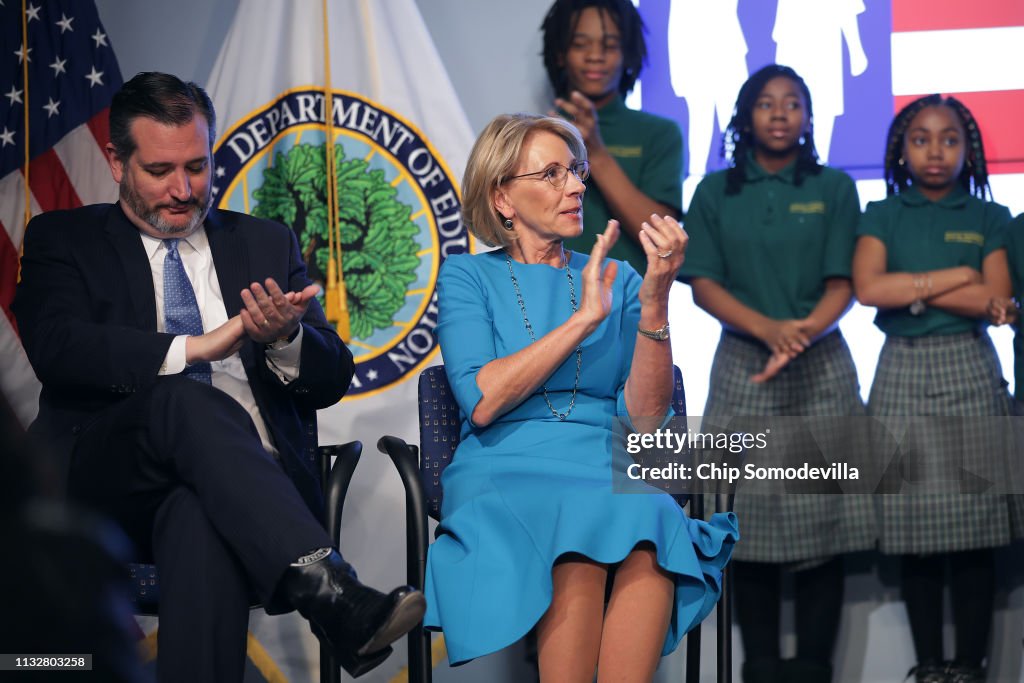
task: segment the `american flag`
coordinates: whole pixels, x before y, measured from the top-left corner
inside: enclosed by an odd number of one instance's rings
[[[0,387],[24,422],[34,416],[38,387],[19,342],[10,308],[18,275],[18,259],[28,215],[116,199],[117,193],[102,151],[108,140],[108,115],[111,99],[122,83],[119,67],[93,2],[78,0],[0,0],[0,169],[0,304],[5,315],[0,317]],[[26,137],[29,143],[26,161]]]

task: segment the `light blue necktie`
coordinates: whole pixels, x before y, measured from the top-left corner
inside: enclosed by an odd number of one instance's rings
[[[165,332],[177,335],[199,336],[204,332],[201,316],[194,291],[186,273],[178,251],[178,239],[164,239],[166,250],[163,273]],[[186,367],[183,373],[191,379],[212,385],[211,364],[203,362]]]

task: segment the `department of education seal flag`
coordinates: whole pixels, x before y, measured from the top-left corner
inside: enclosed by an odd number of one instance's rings
[[[474,248],[460,215],[458,182],[473,141],[472,132],[414,0],[242,0],[207,84],[219,118],[214,157],[214,197],[217,206],[283,222],[296,233],[311,278],[322,286],[325,312],[353,353],[357,372],[343,402],[319,413],[320,443],[362,440],[365,450],[348,495],[340,548],[369,584],[381,587],[404,583],[404,492],[389,460],[374,449],[379,436],[391,434],[416,442],[416,378],[423,367],[441,362],[432,328],[437,324],[436,278],[446,256]],[[304,681],[316,675],[316,644],[303,621],[293,616],[269,618],[254,612],[251,630],[285,680]],[[404,647],[398,647],[396,655],[366,679],[389,682],[405,662]]]

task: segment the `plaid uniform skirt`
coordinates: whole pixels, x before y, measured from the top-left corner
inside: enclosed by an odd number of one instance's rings
[[[890,452],[891,471],[897,473],[897,488],[887,484],[887,494],[877,496],[881,551],[890,554],[931,554],[1003,546],[1011,541],[1015,525],[1011,521],[1011,496],[971,491],[985,491],[987,481],[1005,486],[1007,439],[1014,432],[1008,420],[993,419],[1010,414],[1010,402],[996,353],[988,334],[966,333],[917,338],[889,337],[882,349],[868,403],[869,414],[885,427],[886,443],[876,442],[879,452]],[[980,474],[977,479],[964,473]]]
[[[716,427],[743,425],[735,416],[770,417],[819,417],[806,422],[808,433],[785,444],[785,460],[793,464],[822,458],[823,444],[839,442],[858,421],[834,418],[862,417],[865,413],[853,360],[843,337],[837,330],[817,342],[766,383],[752,384],[749,377],[761,371],[772,354],[761,342],[723,331],[711,369],[709,395],[704,415],[706,424]],[[776,485],[767,493],[758,492],[756,484],[740,481],[734,505],[743,535],[733,554],[737,560],[797,565],[794,569],[841,554],[873,548],[878,534],[870,496],[837,493],[784,493]],[[777,451],[769,460],[777,464],[780,456]],[[761,456],[753,451],[747,459]],[[749,423],[755,431],[757,419]]]
[[[1014,539],[1019,540],[1024,539],[1024,462],[1016,461],[1014,470],[1011,476],[1012,490],[1021,493],[1010,496],[1010,505],[1011,525]],[[1013,404],[1013,425],[1016,453],[1024,453],[1024,386],[1014,389],[1021,398],[1016,399]]]

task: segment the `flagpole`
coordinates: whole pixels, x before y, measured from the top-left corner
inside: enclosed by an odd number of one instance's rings
[[[379,65],[377,62],[377,54],[375,39],[374,27],[371,18],[371,10],[366,0],[361,0],[360,5],[360,9],[363,20],[364,30],[363,32],[367,43],[367,50],[371,83],[371,97],[374,99],[380,99],[381,95]]]
[[[327,287],[325,295],[325,312],[329,321],[335,323],[339,335],[344,342],[348,343],[351,339],[350,324],[347,306],[347,296],[342,269],[341,239],[337,202],[337,178],[335,168],[335,136],[333,116],[333,94],[331,80],[331,65],[329,41],[328,0],[322,0],[323,50],[324,57],[325,91],[326,171],[327,175],[326,189],[328,208],[328,231],[329,253],[327,267]]]
[[[23,56],[22,63],[24,95],[24,136],[23,140],[24,148],[24,162],[23,169],[25,192],[24,218],[26,228],[31,216],[30,161],[29,97],[28,46],[27,13],[26,0],[22,0],[22,48]]]

